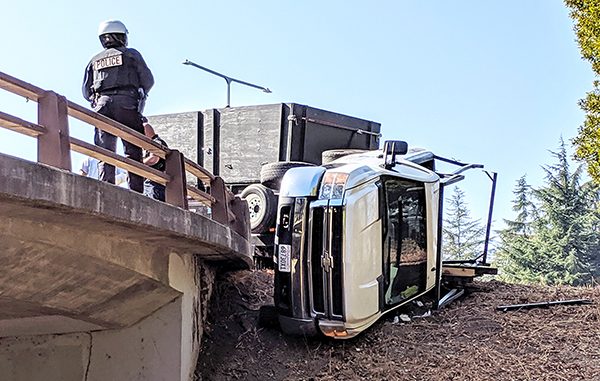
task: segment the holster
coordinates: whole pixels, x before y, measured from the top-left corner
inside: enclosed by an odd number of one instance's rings
[[[143,115],[144,107],[145,109],[145,104],[147,96],[142,88],[139,88],[138,91],[139,95],[138,104],[138,110],[139,114]]]
[[[96,93],[94,93],[91,99],[91,105],[92,109],[95,109],[98,100],[100,96],[100,94]]]

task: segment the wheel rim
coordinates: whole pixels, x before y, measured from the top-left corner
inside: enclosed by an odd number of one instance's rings
[[[261,198],[255,194],[249,194],[245,199],[248,204],[249,214],[251,224],[255,224],[260,218],[262,206]]]

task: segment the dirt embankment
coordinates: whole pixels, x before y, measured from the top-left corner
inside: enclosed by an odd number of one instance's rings
[[[366,380],[559,380],[600,380],[600,288],[549,287],[510,285],[494,281],[477,283],[471,289],[470,294],[431,316],[402,323],[392,315],[386,317],[355,339],[344,341],[287,337],[277,330],[256,327],[259,305],[272,303],[272,274],[268,270],[224,274],[217,280],[197,372],[201,380]],[[595,301],[594,305],[572,306],[554,306],[548,309],[534,309],[526,311],[498,312],[495,306],[509,304],[571,299],[588,298]]]

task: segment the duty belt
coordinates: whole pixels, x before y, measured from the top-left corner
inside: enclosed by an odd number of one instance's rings
[[[111,89],[98,91],[97,93],[99,96],[110,95],[127,95],[131,96],[135,98],[139,98],[139,94],[137,90],[132,88],[126,88],[124,89]]]

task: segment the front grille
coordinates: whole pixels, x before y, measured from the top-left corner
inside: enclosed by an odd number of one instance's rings
[[[323,314],[325,313],[325,300],[326,296],[324,290],[324,281],[325,281],[323,268],[321,264],[321,257],[323,253],[324,221],[324,207],[313,208],[311,219],[312,223],[311,230],[311,242],[310,246],[311,250],[310,257],[311,262],[312,294],[313,308],[315,312]]]
[[[342,206],[329,207],[320,206],[312,208],[310,235],[311,239],[310,248],[311,297],[313,310],[317,315],[321,315],[331,319],[339,319],[343,317],[343,212]]]
[[[332,315],[343,316],[343,285],[342,281],[343,265],[342,251],[343,239],[343,212],[342,207],[330,207],[331,215],[331,247],[330,252],[333,260],[331,274],[331,295]]]

